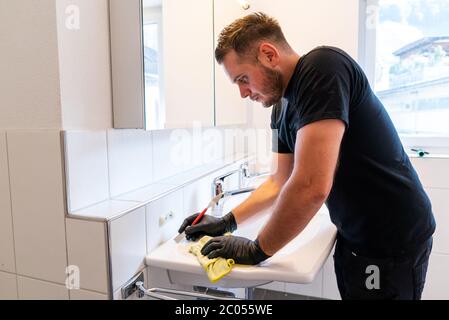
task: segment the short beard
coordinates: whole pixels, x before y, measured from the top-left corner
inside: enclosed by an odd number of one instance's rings
[[[281,72],[276,70],[273,70],[259,63],[265,78],[263,82],[263,94],[268,97],[267,101],[262,103],[264,108],[269,108],[274,105],[279,103],[281,101],[283,93],[283,76]]]

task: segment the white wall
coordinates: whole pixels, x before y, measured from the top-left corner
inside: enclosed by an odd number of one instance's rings
[[[0,3],[0,49],[2,62],[0,66],[0,128],[7,129],[92,129],[112,127],[112,107],[109,44],[109,25],[108,0],[91,1],[87,0],[23,0],[19,1],[3,0]],[[79,7],[80,30],[71,30],[66,27],[66,20],[71,18],[71,12],[65,13],[69,4]]]
[[[446,273],[449,267],[449,168],[449,159],[445,158],[412,158],[411,160],[430,199],[432,204],[432,208],[437,225],[434,237],[433,247],[429,264],[426,282],[422,297],[427,300],[440,299],[449,300],[449,278]]]
[[[23,0],[19,1],[9,0],[0,0],[0,7],[0,128],[7,129],[34,128],[62,128],[60,100],[56,21],[55,11],[56,7],[55,0]]]
[[[69,298],[68,291],[64,285],[67,265],[64,184],[60,130],[64,128],[110,128],[112,124],[108,23],[108,0],[87,1],[39,0],[0,0],[0,155],[0,192],[0,206],[3,210],[0,215],[2,239],[0,247],[0,298]],[[80,31],[65,30],[64,17],[67,3],[79,5],[80,11]]]
[[[62,129],[103,129],[112,127],[112,102],[110,57],[108,0],[56,0],[58,39],[61,99],[62,111]],[[75,6],[74,8],[79,11],[79,30],[76,24],[76,12],[72,11],[70,6]],[[67,25],[74,28],[67,28]]]
[[[213,25],[212,8],[212,1],[194,0],[187,1],[165,0],[162,9],[164,27],[163,34],[164,93],[166,113],[166,128],[172,128],[192,126],[192,119],[204,126],[213,126],[214,110],[213,43],[212,29]]]
[[[260,0],[253,3],[250,11],[262,11],[275,18],[279,21],[287,40],[296,52],[297,51],[301,56],[314,48],[321,45],[329,45],[341,48],[351,55],[354,59],[358,59],[359,13],[359,0],[339,0],[335,1],[323,0],[317,0],[313,1],[301,0],[294,1],[288,0],[278,0],[274,6],[271,0]],[[259,128],[264,128],[270,131],[271,109],[264,108],[258,103],[250,102],[250,107],[249,126]],[[261,145],[257,146],[250,146],[252,152],[259,153],[266,153],[265,149],[269,151],[272,147],[268,144],[265,148]]]
[[[358,59],[359,7],[359,0],[339,0],[335,1],[323,0],[317,0],[313,1],[303,0],[292,1],[288,0],[278,0],[274,6],[271,0],[260,0],[253,4],[251,11],[256,11],[261,10],[274,17],[278,20],[288,41],[295,51],[302,55],[308,52],[314,48],[321,45],[327,45],[339,47],[351,55],[354,59]],[[271,109],[267,110],[263,110],[258,104],[253,107],[253,116],[252,123],[256,126],[260,127],[265,125],[269,129]]]

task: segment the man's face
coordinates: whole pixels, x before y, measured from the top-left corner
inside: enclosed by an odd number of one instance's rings
[[[262,65],[262,63],[249,61],[241,62],[234,50],[232,51],[225,56],[223,63],[225,70],[232,82],[237,84],[239,87],[241,97],[244,98],[249,97],[251,100],[259,102],[267,109],[281,100],[283,92],[283,78],[281,72]]]

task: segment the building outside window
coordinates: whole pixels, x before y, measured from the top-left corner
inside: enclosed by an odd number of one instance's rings
[[[368,71],[373,88],[387,109],[399,133],[404,137],[427,138],[424,140],[415,140],[428,145],[432,145],[432,137],[436,138],[441,146],[449,146],[449,98],[449,0],[364,0],[366,10],[364,19],[365,47],[364,64]]]

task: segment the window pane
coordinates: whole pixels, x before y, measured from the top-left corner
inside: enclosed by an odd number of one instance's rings
[[[449,135],[449,0],[379,0],[379,22],[377,30],[376,53],[375,91],[389,112],[400,133]]]
[[[144,65],[145,87],[145,100],[146,126],[149,128],[159,128],[163,122],[163,112],[160,97],[160,79],[159,42],[159,27],[157,23],[148,23],[143,26],[144,38]]]

